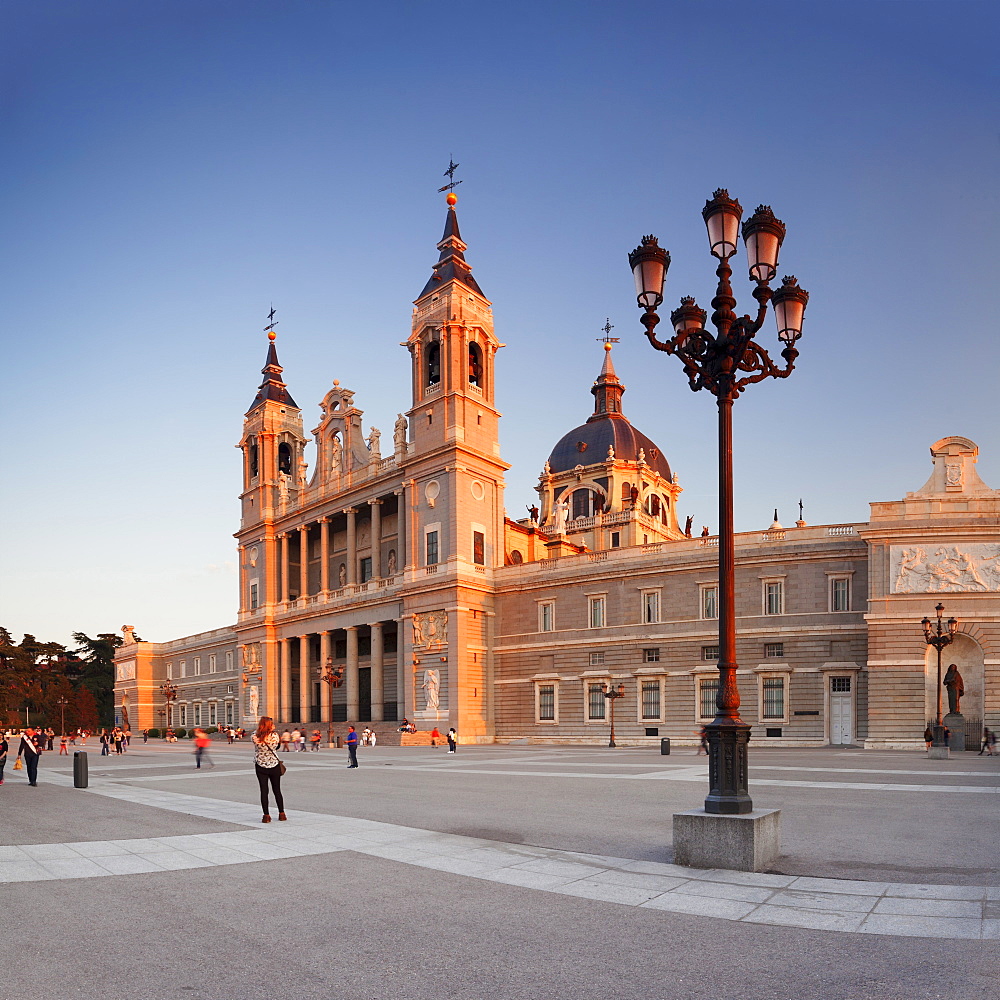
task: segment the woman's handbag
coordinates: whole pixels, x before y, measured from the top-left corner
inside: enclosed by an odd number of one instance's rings
[[[23,769],[23,765],[22,761],[20,757],[18,757],[14,765],[13,770],[19,770]]]
[[[278,767],[279,771],[279,775],[284,775],[287,770],[286,766],[284,762],[279,760]]]

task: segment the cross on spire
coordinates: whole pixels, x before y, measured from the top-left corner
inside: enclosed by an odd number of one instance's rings
[[[268,316],[269,324],[264,328],[265,332],[271,332],[278,323],[278,321],[273,320],[276,313],[272,303]]]
[[[463,182],[462,180],[454,181],[454,174],[459,166],[450,155],[449,160],[449,166],[443,175],[449,177],[449,183],[438,189],[438,194],[446,191],[452,192],[454,187]]]
[[[606,324],[601,328],[604,332],[604,336],[600,338],[596,338],[599,342],[603,342],[607,345],[620,342],[620,338],[614,338],[610,336],[610,331],[614,329],[614,325],[610,324],[610,319],[606,317]]]

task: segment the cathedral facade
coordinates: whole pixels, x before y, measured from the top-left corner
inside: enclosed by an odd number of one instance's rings
[[[395,421],[391,443],[364,423],[352,392],[335,381],[320,404],[312,474],[303,458],[307,440],[301,412],[284,381],[272,332],[260,387],[243,420],[238,620],[220,629],[164,642],[135,642],[130,630],[116,656],[116,699],[133,727],[254,725],[266,713],[280,725],[313,724],[343,732],[348,722],[391,734],[404,717],[423,729],[456,727],[461,742],[607,742],[612,711],[618,743],[697,742],[696,732],[715,715],[718,644],[717,538],[677,524],[678,479],[660,448],[627,420],[608,341],[588,420],[557,440],[545,463],[529,518],[506,516],[494,363],[499,347],[490,306],[468,264],[451,193],[437,262],[413,309],[410,335],[411,399]],[[869,522],[769,529],[736,535],[740,710],[757,744],[921,747],[923,729],[936,712],[936,662],[919,625],[941,601],[960,626],[946,657],[965,678],[963,713],[971,742],[984,726],[1000,728],[1000,493],[985,486],[974,471],[978,448],[966,438],[948,437],[931,446],[932,475],[923,488],[895,502],[873,503]],[[169,704],[163,686],[177,689]]]

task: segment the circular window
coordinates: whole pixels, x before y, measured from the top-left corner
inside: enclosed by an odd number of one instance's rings
[[[256,566],[258,561],[259,553],[257,546],[252,546],[249,551],[249,561],[251,566]]]
[[[483,500],[485,493],[485,488],[482,482],[474,480],[470,485],[471,494],[475,500],[479,501]]]
[[[430,501],[436,500],[440,493],[440,485],[438,481],[432,480],[425,485],[424,492],[426,499]]]

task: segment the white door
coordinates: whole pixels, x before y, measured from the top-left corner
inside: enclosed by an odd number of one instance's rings
[[[832,745],[846,745],[853,743],[853,703],[852,680],[851,676],[830,678],[830,741]]]

